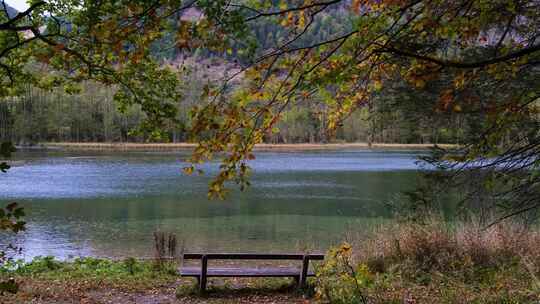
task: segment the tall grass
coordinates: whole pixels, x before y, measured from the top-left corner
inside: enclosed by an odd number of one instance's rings
[[[451,225],[436,219],[432,219],[425,224],[402,223],[381,228],[371,237],[364,241],[357,243],[356,258],[360,261],[366,263],[375,271],[384,272],[394,265],[399,264],[412,273],[420,271],[460,272],[473,266],[478,267],[503,267],[507,265],[519,263],[525,259],[529,262],[529,268],[540,269],[540,231],[535,229],[511,222],[502,222],[491,226],[487,228],[475,222],[464,222]]]
[[[383,226],[367,237],[349,238],[349,242],[331,250],[327,255],[325,263],[318,271],[316,290],[320,298],[331,303],[437,303],[540,303],[540,230],[536,227],[529,227],[513,222],[502,222],[487,228],[478,223],[473,222],[449,223],[433,218],[420,224],[407,222]]]
[[[183,252],[183,241],[179,249],[177,237],[174,233],[169,233],[160,231],[156,231],[154,234],[154,261],[156,269],[161,270],[167,266],[168,264],[181,256]]]

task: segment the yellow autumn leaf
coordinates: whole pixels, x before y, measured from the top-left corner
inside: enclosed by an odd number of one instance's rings
[[[299,20],[298,21],[298,25],[300,28],[304,28],[305,26],[305,15],[303,11],[300,14]]]
[[[294,20],[294,14],[291,12],[290,11],[287,15],[287,20],[288,24],[292,24]]]
[[[379,80],[375,80],[374,82],[374,86],[375,90],[380,91],[382,88],[382,82]]]
[[[194,167],[192,166],[187,166],[189,167],[184,167],[183,170],[184,173],[188,175],[192,175],[194,170]]]
[[[455,77],[454,82],[455,87],[459,89],[460,88],[462,88],[465,84],[466,78],[464,73],[460,73],[459,75]]]
[[[420,78],[416,79],[414,83],[417,88],[421,88],[425,87],[426,83],[424,79],[423,79]]]

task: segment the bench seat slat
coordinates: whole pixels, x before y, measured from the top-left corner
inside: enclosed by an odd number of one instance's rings
[[[184,253],[183,256],[184,259],[201,259],[203,255],[210,259],[238,259],[247,260],[251,259],[262,260],[301,260],[304,258],[304,254],[268,254],[246,253]],[[305,254],[311,260],[324,260],[324,254]]]
[[[273,268],[240,268],[226,267],[220,268],[212,267],[207,269],[207,276],[210,277],[296,277],[300,276],[300,269],[296,268],[275,267]],[[197,277],[201,276],[201,267],[182,267],[180,270],[180,275],[186,277]],[[308,272],[308,276],[314,276],[313,271]]]

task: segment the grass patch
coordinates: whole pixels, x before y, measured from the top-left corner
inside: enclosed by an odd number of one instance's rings
[[[130,293],[141,292],[172,284],[178,279],[176,264],[172,262],[158,270],[154,262],[136,260],[132,258],[120,261],[115,261],[107,259],[89,258],[78,258],[71,261],[59,261],[51,257],[37,257],[33,261],[26,263],[20,261],[7,265],[0,269],[0,279],[14,278],[20,285],[20,290],[15,296],[6,296],[3,301],[8,302],[9,298],[15,304],[17,300],[32,299],[78,299],[84,297],[86,292],[93,290],[105,290]]]
[[[19,262],[4,267],[0,273],[4,276],[8,275],[17,278],[28,278],[39,279],[58,282],[80,282],[90,287],[107,285],[112,288],[147,288],[153,285],[165,283],[177,278],[177,271],[176,264],[172,263],[160,270],[156,269],[154,262],[150,261],[142,261],[131,258],[120,261],[87,257],[88,258],[78,258],[71,261],[59,261],[51,257],[38,257],[29,263]]]

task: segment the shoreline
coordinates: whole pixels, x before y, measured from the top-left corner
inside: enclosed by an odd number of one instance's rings
[[[436,146],[444,148],[458,147],[454,144],[408,144],[386,143],[373,143],[370,145],[367,143],[330,143],[326,144],[318,143],[299,143],[295,144],[256,144],[254,151],[264,152],[267,151],[297,152],[308,151],[329,151],[352,150],[427,150]],[[162,151],[191,150],[198,146],[196,143],[97,143],[93,142],[83,143],[76,143],[61,142],[57,143],[39,143],[35,148],[75,150],[87,150],[94,151],[98,150],[111,151]],[[29,147],[21,147],[26,150]]]

